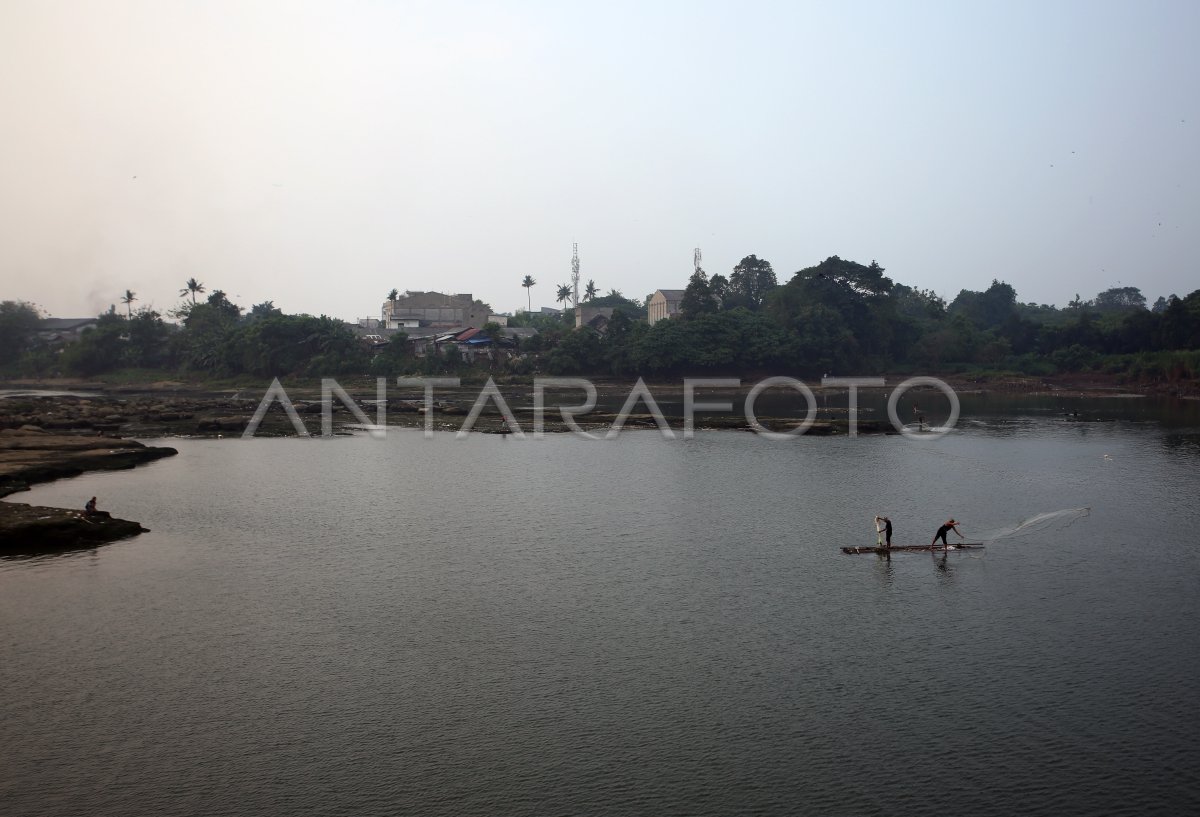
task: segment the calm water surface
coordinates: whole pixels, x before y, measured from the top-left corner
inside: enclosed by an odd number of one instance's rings
[[[1079,424],[1042,412],[965,416],[958,433],[927,445],[895,437],[807,438],[781,445],[738,432],[710,432],[671,443],[645,431],[600,444],[555,434],[540,442],[394,431],[386,438],[171,441],[181,455],[133,471],[80,477],[12,498],[20,501],[80,507],[94,493],[106,508],[154,529],[134,540],[62,555],[0,561],[0,811],[7,815],[446,814],[1182,815],[1200,810],[1200,510],[1200,437],[1194,427],[1128,420]],[[894,518],[897,543],[925,543],[949,514],[972,536],[1008,527],[1039,512],[1085,506],[1092,514],[1070,526],[994,544],[985,554],[843,556],[840,545],[872,543],[875,512]]]

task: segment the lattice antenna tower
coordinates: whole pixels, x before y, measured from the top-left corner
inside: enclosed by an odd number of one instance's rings
[[[694,250],[693,258],[694,266],[694,272],[699,272],[701,269],[701,259],[702,261],[701,249],[697,247]]]
[[[573,306],[578,307],[580,300],[579,281],[580,283],[580,264],[578,252],[578,244],[573,242],[573,252],[571,264],[571,278],[573,286]]]

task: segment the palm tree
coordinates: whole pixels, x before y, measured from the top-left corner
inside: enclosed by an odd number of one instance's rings
[[[127,289],[124,294],[121,300],[127,307],[127,319],[131,319],[131,303],[137,300],[135,293],[132,291]]]
[[[180,297],[187,297],[190,293],[193,305],[196,305],[196,295],[205,292],[205,286],[193,277],[188,279],[184,287],[180,292]]]
[[[564,304],[564,309],[567,301],[571,299],[573,294],[571,286],[566,284],[558,285],[556,300],[560,303]]]
[[[388,301],[397,301],[399,294],[398,289],[394,288],[389,291],[387,298]]]
[[[535,280],[531,275],[526,275],[523,280],[521,285],[527,289],[527,312],[531,312],[531,287],[537,284]]]
[[[596,298],[598,290],[593,280],[589,279],[586,286],[585,293],[585,300],[590,301]]]

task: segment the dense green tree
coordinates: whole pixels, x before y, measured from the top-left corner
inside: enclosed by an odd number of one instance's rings
[[[125,347],[118,362],[120,365],[144,368],[157,368],[167,365],[170,361],[170,352],[168,343],[172,330],[163,320],[159,313],[149,308],[142,308],[128,320]]]
[[[219,369],[231,373],[246,373],[266,377],[280,377],[288,375],[333,376],[347,372],[366,371],[367,354],[360,342],[342,322],[325,316],[317,317],[305,315],[274,315],[239,326],[220,343],[222,357],[219,361]]]
[[[977,292],[962,290],[948,308],[950,316],[962,314],[979,328],[984,329],[1000,326],[1017,314],[1016,305],[1016,291],[1009,285],[994,279],[991,285],[985,292]]]
[[[750,255],[743,258],[733,269],[729,282],[726,308],[744,307],[752,311],[758,311],[769,293],[778,287],[776,276],[771,264],[764,259],[760,259],[755,255]]]
[[[680,302],[680,311],[682,316],[689,319],[716,312],[718,308],[718,304],[712,293],[709,281],[703,269],[697,268],[690,278]]]
[[[380,349],[376,353],[371,361],[371,373],[377,376],[391,377],[410,370],[415,363],[411,347],[408,342],[408,335],[403,332],[396,332],[388,338],[387,343]]]
[[[1146,298],[1137,287],[1122,287],[1120,288],[1111,288],[1098,294],[1092,303],[1092,307],[1099,313],[1125,313],[1146,309]]]
[[[274,305],[273,301],[268,300],[252,306],[251,310],[245,315],[245,320],[252,321],[274,316],[280,316],[284,313]]]
[[[62,359],[64,367],[71,372],[86,376],[97,375],[119,367],[122,362],[124,350],[128,340],[128,320],[120,317],[114,307],[99,316],[96,326],[84,330],[79,340],[67,346],[63,352]]]
[[[832,256],[818,265],[798,271],[788,283],[770,293],[765,302],[765,311],[778,325],[793,333],[794,347],[801,358],[799,364],[812,369],[844,371],[848,368],[877,368],[888,359],[898,320],[890,296],[893,285],[876,263],[866,266]]]
[[[1162,343],[1166,349],[1200,349],[1200,289],[1182,299],[1172,295],[1162,315]]]
[[[32,304],[20,301],[2,301],[0,305],[0,366],[16,362],[22,354],[35,345],[36,335],[40,320],[40,315],[36,307]]]
[[[589,328],[585,327],[565,334],[560,341],[546,356],[546,367],[551,375],[566,375],[583,374],[605,370],[607,361],[599,333]]]
[[[230,361],[241,357],[237,348],[228,348],[240,324],[241,309],[231,302],[222,290],[214,290],[204,303],[198,303],[182,311],[184,329],[175,340],[175,358],[184,369],[217,373],[231,369]]]
[[[729,280],[724,276],[718,273],[713,275],[709,280],[709,289],[712,296],[719,309],[733,308],[735,304],[730,303]]]

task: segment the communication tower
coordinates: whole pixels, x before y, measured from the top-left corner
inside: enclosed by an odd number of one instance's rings
[[[580,300],[579,281],[580,283],[580,263],[578,253],[578,244],[573,242],[573,254],[571,264],[571,277],[573,288],[573,306],[578,307]]]

